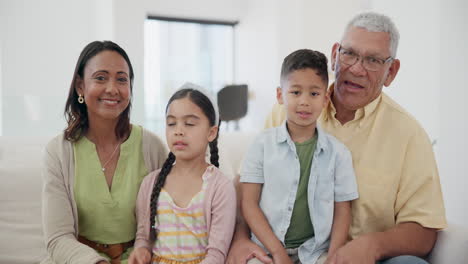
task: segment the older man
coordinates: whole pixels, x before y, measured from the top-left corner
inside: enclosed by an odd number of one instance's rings
[[[426,133],[417,121],[382,91],[383,86],[389,86],[395,78],[400,68],[400,61],[396,58],[399,36],[398,30],[388,17],[377,13],[367,12],[356,16],[349,23],[340,42],[334,44],[332,49],[331,66],[335,73],[335,82],[330,89],[331,102],[321,115],[320,122],[321,127],[342,141],[351,151],[358,184],[360,198],[352,203],[352,221],[349,233],[351,240],[330,257],[328,262],[333,264],[348,263],[371,264],[378,263],[392,264],[401,263],[427,263],[421,258],[430,252],[437,238],[437,230],[446,227],[445,213],[438,173],[431,144]],[[243,222],[239,221],[227,263],[242,263],[253,254],[266,263],[271,261],[264,251],[250,241],[248,229]],[[278,125],[282,115],[282,109],[276,109],[267,123],[271,126]]]

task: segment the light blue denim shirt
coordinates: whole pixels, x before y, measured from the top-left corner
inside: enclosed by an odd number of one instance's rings
[[[295,146],[287,130],[286,121],[282,126],[266,130],[256,137],[246,154],[242,167],[240,182],[263,184],[260,200],[260,206],[274,233],[284,245],[284,239],[290,223],[300,176],[300,165]],[[357,186],[350,152],[344,145],[332,136],[326,133],[317,126],[318,137],[316,150],[313,155],[313,159],[308,186],[308,202],[315,235],[300,246],[298,250],[299,258],[302,263],[315,263],[319,256],[328,249],[333,220],[334,202],[348,201],[358,198]],[[253,233],[252,238],[258,245],[263,246]]]

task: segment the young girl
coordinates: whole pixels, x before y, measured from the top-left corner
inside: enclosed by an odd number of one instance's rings
[[[149,174],[142,182],[138,196],[136,213],[138,223],[135,244],[135,249],[129,259],[129,263],[166,263],[171,264],[224,263],[230,244],[234,230],[236,209],[236,196],[234,187],[230,180],[224,176],[218,168],[218,152],[217,145],[219,118],[216,104],[194,86],[189,84],[184,86],[171,97],[166,108],[166,138],[170,151],[169,155],[162,168]],[[210,164],[206,163],[205,155],[208,144],[210,148]]]

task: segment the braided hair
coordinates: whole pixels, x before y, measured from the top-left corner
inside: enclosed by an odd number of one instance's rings
[[[150,238],[153,242],[157,240],[157,235],[155,223],[155,219],[157,215],[157,205],[160,193],[171,170],[176,159],[175,155],[171,152],[170,152],[160,171],[156,181],[155,181],[151,195],[150,208]],[[210,126],[214,126],[218,124],[220,120],[216,120],[216,116],[215,107],[210,99],[203,93],[195,89],[188,88],[186,89],[182,89],[178,91],[170,98],[166,107],[166,113],[169,106],[174,100],[188,98],[201,109],[208,119]],[[210,163],[219,168],[219,157],[217,144],[219,133],[217,133],[215,139],[211,142],[209,142],[210,152]]]

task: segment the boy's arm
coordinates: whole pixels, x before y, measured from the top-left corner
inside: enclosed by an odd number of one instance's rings
[[[334,213],[330,245],[328,253],[327,263],[329,264],[342,263],[337,260],[337,251],[340,251],[345,245],[347,241],[349,229],[351,222],[351,201],[358,198],[356,177],[354,171],[351,154],[349,150],[341,143],[336,145],[337,149],[337,156],[335,162],[335,174],[334,179],[335,183],[334,198],[335,201],[334,206]]]
[[[252,183],[242,183],[242,191],[241,208],[244,218],[251,230],[272,255],[274,259],[282,259],[289,258],[282,244],[272,230],[269,223],[259,205],[260,196],[262,188],[262,184]]]
[[[331,239],[330,246],[328,251],[328,255],[331,256],[334,254],[337,249],[344,245],[347,241],[348,234],[351,221],[351,201],[345,201],[343,202],[334,202],[334,213],[332,229],[331,234]]]

